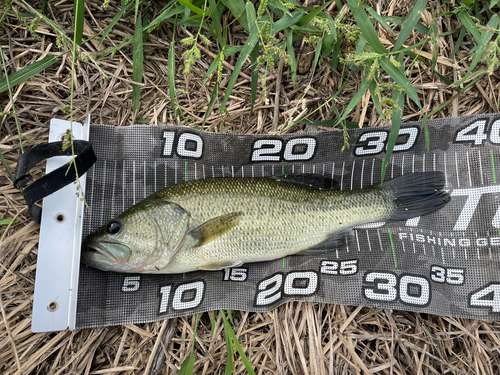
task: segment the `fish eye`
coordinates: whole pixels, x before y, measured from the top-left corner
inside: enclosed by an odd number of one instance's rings
[[[122,226],[120,222],[116,221],[111,221],[107,224],[106,228],[106,232],[109,234],[114,235],[118,234],[121,230]]]

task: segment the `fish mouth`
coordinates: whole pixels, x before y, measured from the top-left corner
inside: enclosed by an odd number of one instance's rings
[[[132,253],[128,246],[117,242],[113,242],[109,241],[101,242],[85,241],[84,244],[83,257],[92,260],[92,258],[98,258],[101,256],[107,260],[113,263],[117,263],[121,265],[125,264],[129,259]]]

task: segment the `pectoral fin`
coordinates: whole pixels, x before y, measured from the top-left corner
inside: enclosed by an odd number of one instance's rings
[[[237,226],[243,213],[239,212],[235,212],[217,217],[206,222],[202,224],[198,227],[194,229],[189,232],[190,235],[197,240],[196,247],[201,246],[219,237],[232,229]]]
[[[233,260],[235,261],[229,261],[215,262],[203,265],[203,266],[198,267],[198,270],[212,271],[221,270],[227,268],[237,267],[243,264],[243,262],[238,260]]]
[[[335,233],[331,235],[325,240],[313,246],[294,254],[297,255],[310,255],[323,253],[331,251],[337,249],[343,249],[347,248],[347,239],[353,235],[353,230],[351,228]]]

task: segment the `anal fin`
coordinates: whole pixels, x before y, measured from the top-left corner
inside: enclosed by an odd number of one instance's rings
[[[230,268],[239,266],[243,264],[243,262],[238,260],[233,260],[235,261],[225,261],[209,263],[199,267],[198,266],[198,270],[212,271],[221,270],[226,268]]]
[[[352,228],[350,228],[334,233],[327,237],[327,239],[313,246],[294,254],[295,255],[310,255],[319,254],[332,251],[336,249],[347,249],[347,244],[348,238],[352,237],[354,232],[353,232]]]

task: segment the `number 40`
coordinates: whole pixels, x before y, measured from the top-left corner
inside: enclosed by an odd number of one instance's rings
[[[461,130],[457,131],[455,138],[455,142],[460,143],[472,143],[475,145],[481,145],[483,141],[488,139],[488,135],[485,133],[485,129],[487,120],[478,120]],[[492,125],[489,134],[489,141],[495,144],[500,144],[500,120],[496,120]]]

